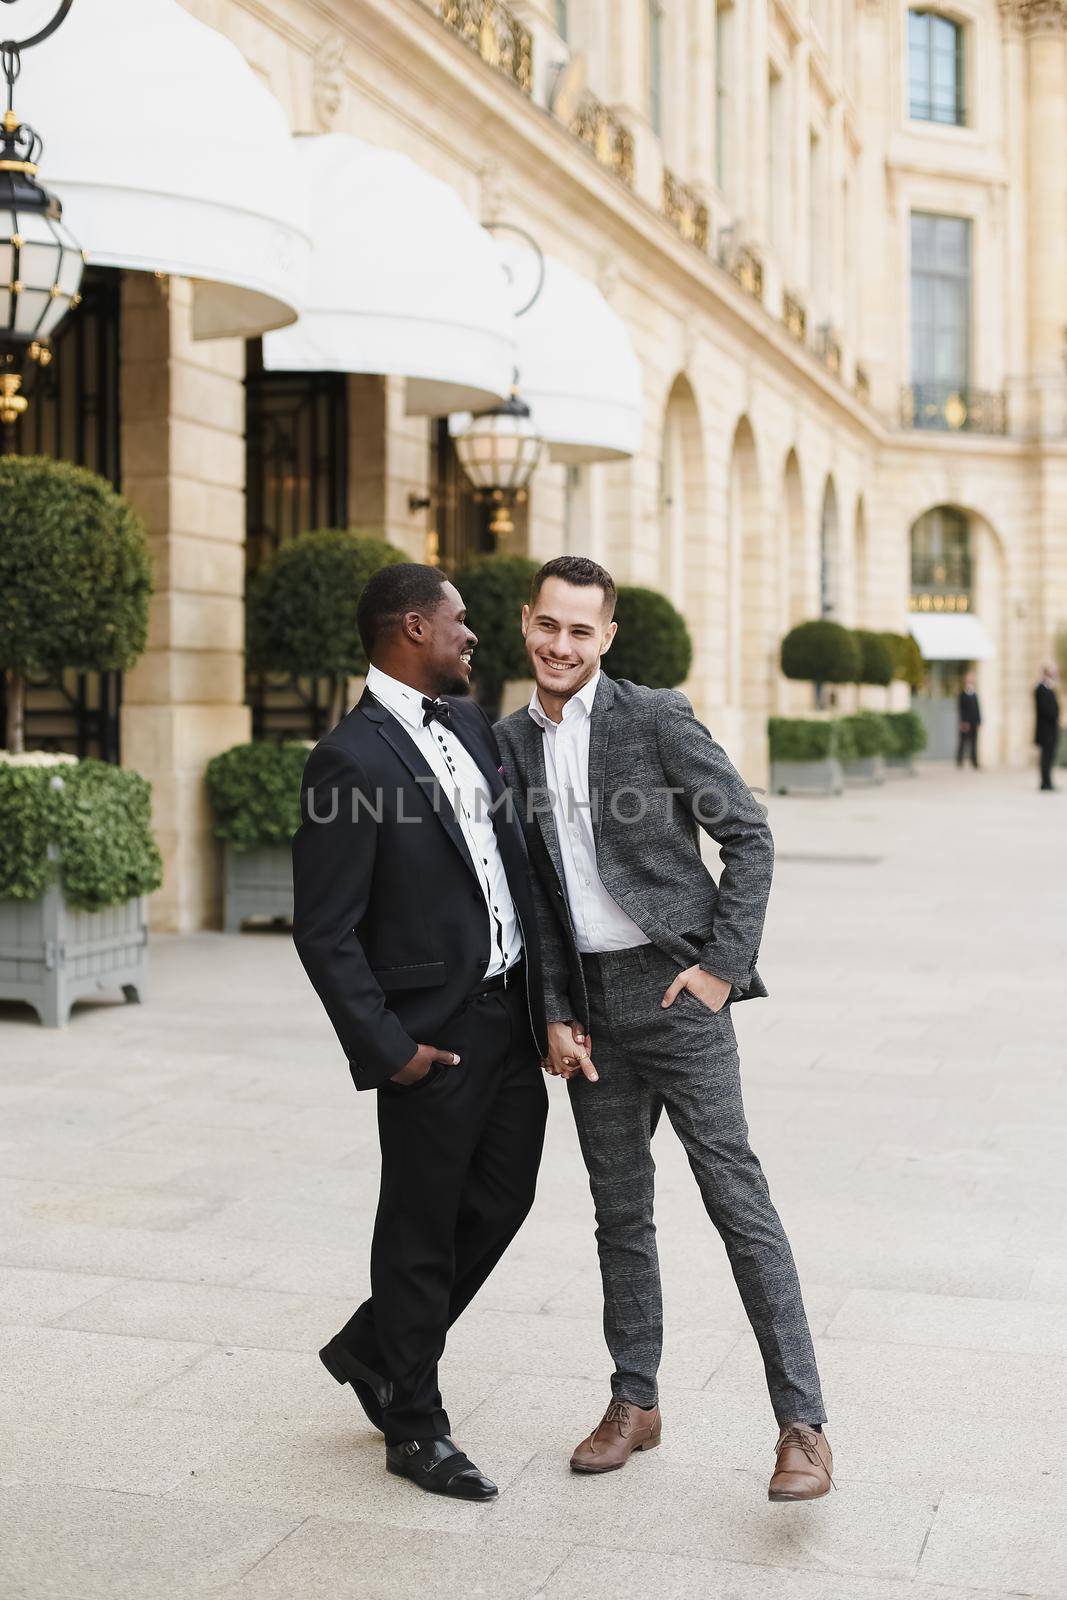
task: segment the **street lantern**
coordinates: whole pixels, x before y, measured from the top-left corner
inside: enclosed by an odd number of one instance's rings
[[[498,540],[512,533],[511,507],[525,501],[529,483],[541,455],[544,442],[534,425],[528,405],[519,397],[517,371],[509,398],[497,406],[475,414],[467,427],[454,440],[457,458],[480,498],[495,507],[489,530]],[[505,270],[515,301],[513,314],[517,319],[526,314],[541,294],[545,277],[545,261],[539,246],[526,230],[508,223],[485,223],[488,233],[516,235],[529,250],[529,254],[512,262]]]
[[[77,305],[85,255],[63,223],[61,202],[36,181],[42,144],[39,134],[20,121],[13,108],[14,89],[21,67],[21,51],[53,33],[69,11],[72,0],[64,0],[53,19],[33,36],[21,41],[5,40],[0,47],[0,64],[7,83],[7,106],[0,125],[0,423],[13,424],[25,412],[29,401],[19,391],[28,372],[51,361],[50,339],[70,309]]]
[[[489,501],[495,507],[489,531],[498,539],[512,533],[511,507],[525,500],[529,482],[542,452],[543,442],[533,424],[529,408],[513,389],[509,399],[496,407],[476,414],[467,428],[455,439],[455,450],[461,465],[481,498]]]

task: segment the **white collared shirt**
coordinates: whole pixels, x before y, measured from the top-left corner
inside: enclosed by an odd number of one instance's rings
[[[649,938],[608,893],[599,875],[589,791],[590,718],[600,675],[599,670],[588,683],[565,703],[561,723],[555,723],[542,709],[535,686],[529,706],[529,715],[542,730],[546,778],[564,871],[567,896],[578,949],[582,954],[627,949],[650,943]]]
[[[514,964],[522,956],[522,935],[491,818],[492,795],[484,774],[455,733],[438,720],[424,725],[423,693],[370,666],[365,685],[377,699],[401,724],[420,752],[440,785],[435,804],[451,807],[460,826],[484,896],[490,929],[490,958],[484,976],[494,976]]]

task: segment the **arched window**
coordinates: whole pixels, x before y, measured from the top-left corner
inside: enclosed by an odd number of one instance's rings
[[[910,10],[908,21],[909,115],[914,119],[961,126],[966,122],[964,71],[965,56],[963,26],[934,11]]]
[[[969,519],[963,511],[951,506],[938,506],[927,512],[913,525],[911,533],[911,574],[910,607],[913,611],[966,612],[972,608],[973,598],[972,556]]]

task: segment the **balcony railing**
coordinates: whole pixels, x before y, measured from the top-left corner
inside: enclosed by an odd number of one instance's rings
[[[1005,392],[978,390],[963,386],[927,383],[907,386],[902,390],[901,419],[904,426],[917,429],[948,432],[972,432],[988,434],[1003,434],[1007,432],[1007,405]]]
[[[799,298],[788,291],[783,291],[782,320],[789,334],[799,343],[805,343],[807,331],[807,311]]]
[[[576,110],[567,124],[570,132],[578,138],[592,151],[598,162],[612,171],[623,181],[632,187],[634,180],[634,143],[632,134],[622,121],[589,91],[584,91]]]
[[[664,169],[663,180],[662,207],[664,214],[680,235],[703,251],[707,249],[709,233],[709,214],[708,207],[691,188],[679,179],[668,169]]]
[[[502,72],[528,94],[532,92],[532,34],[501,0],[438,0],[438,13],[443,23],[462,38],[491,66]]]

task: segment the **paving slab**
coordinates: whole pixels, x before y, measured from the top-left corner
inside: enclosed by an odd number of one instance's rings
[[[1067,1600],[1063,1450],[1067,1276],[1067,1078],[1059,997],[1067,904],[1046,892],[1063,821],[1035,804],[1028,775],[987,774],[980,788],[931,767],[915,782],[827,801],[771,800],[779,862],[760,964],[772,997],[737,1009],[749,1125],[798,1258],[826,1392],[839,1489],[815,1506],[770,1506],[765,1497],[774,1431],[758,1352],[680,1147],[666,1123],[656,1137],[657,1209],[666,1316],[663,1445],[605,1480],[574,1479],[565,1462],[608,1398],[592,1211],[564,1088],[553,1087],[539,1201],[510,1254],[448,1339],[441,1382],[458,1439],[502,1486],[493,1506],[451,1505],[385,1474],[382,1443],[351,1396],[323,1373],[316,1352],[364,1294],[377,1181],[375,1096],[353,1094],[346,1064],[285,934],[153,936],[153,989],[148,1005],[85,1004],[63,1030],[44,1030],[18,1009],[0,1006],[0,1381],[4,1393],[0,1584],[3,1600],[148,1600],[213,1593],[229,1600],[301,1594],[420,1600],[440,1592],[508,1600],[661,1599],[707,1593],[733,1600],[1006,1600],[1008,1595]]]

